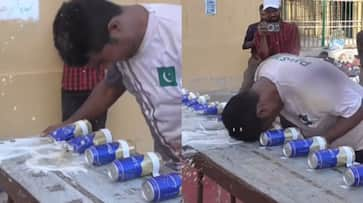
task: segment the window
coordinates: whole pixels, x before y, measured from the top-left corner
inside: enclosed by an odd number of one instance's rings
[[[301,37],[301,44],[303,48],[313,48],[326,47],[333,38],[344,38],[345,48],[352,48],[356,46],[355,37],[356,39],[356,33],[362,30],[363,8],[363,0],[346,0],[348,1],[340,0],[283,0],[283,6],[282,11],[284,20],[288,22],[294,22],[299,26]]]

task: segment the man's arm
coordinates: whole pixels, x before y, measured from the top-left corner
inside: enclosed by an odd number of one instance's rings
[[[257,54],[261,59],[265,59],[266,58],[270,55],[269,53],[269,49],[267,39],[267,33],[263,32],[258,32],[257,34],[256,32],[256,37],[255,39],[258,45],[256,47]]]
[[[97,117],[108,110],[108,108],[114,104],[117,99],[125,92],[126,88],[115,87],[107,85],[105,80],[103,80],[94,88],[91,94],[87,99],[83,105],[68,119],[60,123],[50,126],[43,131],[42,136],[46,136],[53,131],[58,128],[74,122],[83,119],[88,119],[90,120]]]
[[[251,41],[244,41],[242,48],[243,50],[248,49],[250,49],[254,47],[254,41],[253,40]]]
[[[115,102],[126,90],[125,86],[124,86],[121,73],[118,70],[115,64],[108,72],[105,79],[100,82],[93,90],[91,94],[84,103],[70,118],[63,122],[55,125],[50,126],[43,131],[43,135],[46,135],[58,128],[82,119],[92,119],[97,117],[108,110],[108,108],[114,104]]]
[[[83,105],[68,119],[64,122],[70,123],[83,119],[91,119],[89,120],[96,118],[103,113],[107,111],[109,107],[113,105],[118,98],[126,91],[125,87],[121,88],[117,87],[113,87],[106,84],[105,80],[102,80],[94,89]]]
[[[253,25],[250,25],[247,30],[246,34],[242,47],[242,49],[249,49],[254,48],[254,35],[256,30],[254,30]]]
[[[339,117],[337,120],[335,125],[330,129],[328,131],[324,136],[327,140],[328,143],[331,143],[337,139],[343,136],[352,129],[360,123],[363,119],[363,106],[361,106],[356,113],[352,115],[353,116],[347,118]]]

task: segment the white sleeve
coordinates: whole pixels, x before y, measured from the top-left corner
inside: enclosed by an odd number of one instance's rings
[[[337,95],[337,99],[334,108],[333,114],[336,116],[340,116],[346,118],[348,118],[352,116],[358,111],[362,104],[362,96],[357,92],[352,89],[345,88],[340,95]]]

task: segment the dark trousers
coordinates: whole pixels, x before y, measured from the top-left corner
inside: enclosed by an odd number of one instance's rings
[[[62,102],[62,119],[63,121],[69,118],[72,114],[76,112],[79,108],[86,100],[91,93],[91,91],[68,91],[62,90],[61,94]],[[106,127],[105,126],[107,116],[107,112],[105,112],[97,118],[89,121],[92,123],[92,130],[95,131]]]

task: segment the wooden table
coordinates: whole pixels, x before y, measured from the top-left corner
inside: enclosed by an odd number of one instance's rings
[[[18,157],[3,161],[0,165],[0,187],[8,193],[12,201],[22,203],[34,202],[55,203],[68,203],[107,202],[142,203],[146,202],[142,199],[140,187],[145,178],[141,178],[121,183],[117,183],[110,181],[107,175],[107,166],[89,168],[88,172],[82,172],[75,174],[65,174],[62,172],[49,172],[49,173],[29,171],[25,164],[27,156]],[[172,203],[176,203],[181,201],[181,197],[165,202]]]
[[[313,203],[317,202],[322,203],[330,202],[343,203],[341,202],[360,203],[363,199],[363,188],[351,188],[344,186],[342,176],[344,168],[340,168],[319,170],[312,170],[308,168],[306,158],[286,159],[282,156],[282,147],[264,148],[260,147],[256,144],[250,144],[242,143],[240,144],[194,149],[198,151],[193,157],[193,163],[191,164],[198,172],[197,177],[201,180],[207,178],[212,180],[230,194],[229,201],[226,202],[258,202],[304,203],[309,202]],[[209,193],[208,188],[202,188],[206,185],[201,181],[196,191],[198,202],[209,202],[204,200],[206,197],[217,196],[210,192]]]
[[[252,203],[266,202],[297,203],[321,203],[332,202],[340,203],[344,202],[355,203],[359,203],[363,202],[363,187],[357,188],[350,188],[343,185],[342,175],[344,168],[316,170],[308,169],[307,158],[287,159],[283,157],[281,146],[277,147],[264,148],[255,143],[252,144],[248,143],[232,141],[227,131],[214,124],[216,118],[208,119],[202,116],[191,113],[185,108],[183,108],[183,118],[182,135],[184,155],[189,156],[191,161],[184,167],[183,174],[183,196],[185,201],[189,203],[229,202],[233,203],[237,202]],[[213,92],[211,95],[219,99],[219,101],[227,101],[231,95],[216,96]],[[217,128],[212,129],[213,125]]]

